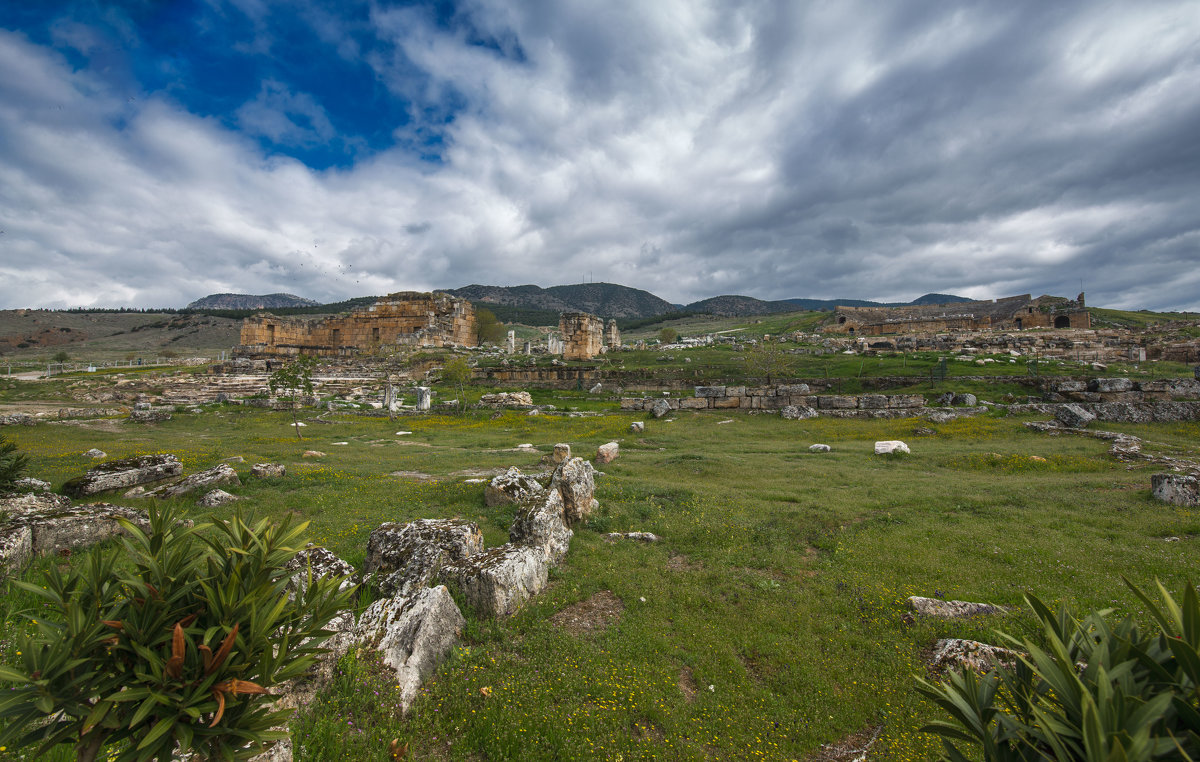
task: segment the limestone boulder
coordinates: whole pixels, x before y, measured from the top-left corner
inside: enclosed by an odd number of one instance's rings
[[[159,454],[138,456],[106,462],[90,469],[84,474],[65,483],[63,487],[64,494],[77,498],[97,494],[111,490],[122,489],[155,482],[182,475],[183,467],[179,459],[173,454],[161,453]]]
[[[510,528],[509,537],[512,544],[532,547],[545,557],[551,566],[561,561],[568,551],[573,532],[569,527],[564,514],[564,504],[561,492],[557,489],[550,489],[543,499],[523,504],[518,510],[513,523]]]
[[[1058,406],[1055,410],[1055,417],[1058,422],[1070,428],[1086,428],[1088,424],[1095,420],[1095,416],[1082,407],[1076,404],[1065,404]]]
[[[47,492],[51,490],[51,483],[30,477],[23,477],[16,480],[14,484],[17,491],[22,492]]]
[[[75,505],[68,497],[47,493],[32,493],[0,497],[0,514],[7,518],[0,528],[0,565],[6,572],[13,573],[24,567],[35,555],[69,553],[126,533],[119,520],[123,519],[142,529],[148,528],[149,524],[146,514],[129,508],[102,503]]]
[[[286,468],[283,464],[267,463],[258,463],[252,465],[250,472],[250,476],[254,478],[281,478],[286,476]]]
[[[96,448],[93,448],[83,453],[84,457],[87,457],[95,459],[101,459],[107,457],[107,454],[103,451]]]
[[[1005,613],[1005,609],[991,604],[968,602],[954,600],[948,601],[911,595],[908,600],[909,606],[917,615],[946,619],[968,618],[973,616]]]
[[[936,670],[950,670],[965,668],[981,673],[991,672],[998,666],[1010,668],[1015,665],[1019,657],[1017,651],[971,640],[948,638],[937,641],[931,659],[931,667]]]
[[[787,420],[801,420],[813,418],[818,416],[818,412],[813,408],[806,406],[786,405],[781,410],[781,416]]]
[[[465,559],[482,551],[484,547],[482,535],[476,523],[453,519],[420,519],[409,523],[384,523],[374,530],[369,537],[363,573],[375,575],[381,592],[385,595],[408,596],[429,584],[444,565]]]
[[[631,433],[644,433],[645,429],[644,422],[640,421],[636,421],[631,423],[629,429]]]
[[[826,444],[817,443],[809,446],[808,451],[815,453],[825,453],[830,452],[832,448]]]
[[[1169,473],[1152,474],[1151,481],[1151,489],[1153,497],[1159,500],[1179,506],[1192,507],[1200,506],[1200,479],[1193,475]]]
[[[204,507],[213,508],[222,506],[240,500],[241,498],[225,491],[220,489],[215,489],[206,493],[197,501],[197,505]]]
[[[147,423],[160,422],[170,420],[171,414],[167,409],[145,409],[139,410],[135,409],[128,415],[128,420],[136,422]]]
[[[228,464],[222,463],[212,468],[192,474],[178,482],[149,491],[146,496],[165,499],[180,497],[198,490],[205,490],[222,486],[241,486],[241,482],[236,471]]]
[[[596,464],[605,465],[611,463],[619,456],[619,444],[614,441],[599,446],[595,458]]]
[[[953,395],[951,404],[954,406],[962,406],[973,407],[977,405],[978,401],[976,395],[968,393],[957,393]]]
[[[544,495],[546,488],[533,477],[523,474],[518,467],[510,467],[505,473],[495,476],[485,489],[485,504],[490,507],[506,504],[521,503],[537,499]]]
[[[302,453],[301,457],[306,458],[316,458],[325,457],[326,453],[321,451],[311,450],[306,450]]]
[[[926,417],[930,422],[942,424],[951,422],[957,418],[957,415],[953,413],[942,411],[934,411],[929,413]]]
[[[384,663],[396,671],[402,710],[406,712],[418,695],[422,682],[434,672],[457,642],[465,620],[446,587],[440,585],[415,591],[411,596],[400,596],[378,600],[369,606],[359,619],[354,633],[357,641],[382,653]]]
[[[1134,388],[1134,384],[1132,380],[1128,378],[1098,378],[1089,380],[1087,385],[1088,391],[1099,393],[1115,393],[1132,391]]]
[[[290,573],[288,586],[291,591],[302,592],[307,589],[309,579],[340,578],[339,590],[344,590],[354,586],[353,575],[357,572],[353,566],[325,548],[310,543],[283,567]]]
[[[669,413],[671,409],[670,403],[664,399],[657,399],[647,408],[655,418],[658,419],[663,417]]]
[[[356,621],[352,611],[346,610],[338,613],[323,629],[331,633],[321,644],[322,652],[316,654],[316,661],[305,674],[274,687],[272,693],[278,697],[273,703],[274,709],[301,709],[310,705],[320,691],[330,684],[337,673],[337,661],[356,644]],[[259,756],[252,759],[291,760],[291,749],[289,743],[286,756]],[[274,749],[279,750],[278,744]]]
[[[556,443],[551,454],[551,463],[556,466],[571,458],[571,449],[569,443]]]
[[[590,463],[582,458],[574,457],[561,464],[553,473],[549,489],[560,493],[563,505],[563,515],[568,525],[573,525],[586,519],[599,506],[594,497],[595,485],[595,469]]]
[[[636,532],[610,533],[604,535],[605,539],[610,542],[614,542],[623,539],[631,540],[649,543],[654,543],[659,542],[661,538],[654,533],[648,532],[634,531]]]
[[[509,543],[443,567],[439,574],[441,582],[456,590],[466,606],[471,608],[478,617],[492,618],[514,614],[525,601],[542,591],[548,583],[549,557],[537,548],[522,544]]]
[[[885,441],[877,441],[874,445],[874,453],[878,455],[881,454],[909,454],[911,451],[907,444],[899,440],[889,440]]]

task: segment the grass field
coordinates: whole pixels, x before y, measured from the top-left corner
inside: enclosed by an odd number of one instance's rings
[[[575,536],[566,563],[553,571],[551,587],[509,620],[468,622],[464,638],[406,718],[395,712],[394,686],[368,652],[349,655],[335,684],[292,725],[300,760],[384,760],[392,737],[407,742],[413,759],[820,759],[820,745],[883,728],[871,759],[933,759],[939,746],[916,728],[935,715],[913,691],[914,676],[926,674],[922,656],[939,636],[994,639],[993,629],[1032,636],[1032,619],[1023,613],[958,622],[904,622],[905,598],[913,594],[1020,606],[1025,592],[1082,609],[1113,607],[1137,616],[1140,612],[1121,575],[1145,587],[1157,577],[1178,594],[1200,561],[1200,512],[1153,503],[1148,490],[1151,467],[1116,462],[1099,439],[1034,433],[1018,418],[976,417],[934,426],[933,436],[913,433],[924,421],[784,420],[776,416],[686,412],[647,423],[644,435],[628,435],[629,414],[574,418],[487,413],[383,419],[348,416],[305,428],[300,443],[283,414],[216,406],[148,427],[113,421],[6,428],[3,432],[32,457],[31,473],[56,485],[93,464],[80,453],[97,446],[113,457],[163,451],[177,453],[190,473],[238,454],[250,462],[285,462],[288,476],[232,488],[256,514],[309,519],[313,539],[358,565],[370,532],[379,522],[456,516],[479,522],[489,546],[505,542],[512,510],[484,507],[483,485],[463,483],[472,475],[513,465],[536,471],[537,457],[510,449],[528,441],[544,453],[561,441],[588,458],[605,441],[620,441],[621,455],[596,482],[601,509]],[[1146,438],[1148,449],[1197,458],[1200,424],[1104,425]],[[579,635],[553,621],[556,612],[589,601],[608,600],[615,618],[605,630]],[[33,602],[10,589],[4,597],[4,628],[11,633]],[[875,439],[907,440],[913,455],[896,458],[872,455]],[[605,542],[602,532],[654,531],[661,543]],[[828,455],[807,452],[818,441],[834,447]],[[305,448],[327,452],[323,459],[300,459]],[[0,653],[13,659],[8,637]]]

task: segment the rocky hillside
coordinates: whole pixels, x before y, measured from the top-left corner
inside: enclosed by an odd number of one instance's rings
[[[186,309],[206,309],[239,310],[271,309],[320,306],[320,302],[285,293],[278,293],[266,295],[254,295],[223,293],[210,295],[194,301],[187,305]]]
[[[718,316],[744,316],[796,311],[798,307],[786,301],[766,301],[739,295],[725,295],[710,298],[689,304],[683,307],[683,311],[710,314]]]
[[[649,317],[669,312],[674,309],[670,303],[646,291],[609,283],[589,283],[583,284],[556,286],[544,289],[534,285],[503,287],[474,284],[456,289],[446,289],[447,293],[476,303],[491,304],[561,312],[576,311],[586,312],[604,317],[631,318]]]

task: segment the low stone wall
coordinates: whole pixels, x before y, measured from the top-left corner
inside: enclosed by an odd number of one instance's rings
[[[809,407],[825,412],[856,410],[904,410],[915,416],[926,404],[925,396],[918,394],[886,395],[882,394],[844,395],[813,394],[807,383],[754,387],[740,386],[694,386],[694,398],[624,398],[620,400],[620,409],[628,411],[645,410],[659,399],[665,399],[672,409],[725,409],[778,410],[788,406]]]
[[[1156,422],[1183,422],[1200,420],[1200,401],[1142,401],[1140,402],[1101,402],[1095,403],[1081,402],[1073,403],[1095,416],[1097,420],[1109,422],[1143,423]],[[1066,403],[1031,403],[1005,406],[1012,413],[1036,413],[1054,416],[1056,409]]]

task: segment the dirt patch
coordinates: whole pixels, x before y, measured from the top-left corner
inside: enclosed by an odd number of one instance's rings
[[[639,741],[658,743],[665,741],[666,737],[665,733],[662,728],[652,721],[644,718],[635,721],[631,723],[630,730],[631,737]]]
[[[815,752],[805,758],[805,762],[852,762],[856,760],[865,759],[868,751],[877,739],[884,726],[880,725],[861,730],[829,744],[824,744]]]
[[[412,481],[423,482],[433,481],[435,477],[426,473],[415,471],[394,471],[389,473],[390,476],[407,479]]]
[[[677,681],[677,685],[685,700],[689,704],[694,702],[699,689],[693,675],[692,669],[686,666],[680,670]]]
[[[619,619],[624,609],[623,602],[610,591],[605,590],[596,593],[587,599],[562,609],[551,618],[552,623],[567,630],[571,635],[578,636],[602,631]]]
[[[477,468],[473,469],[465,469],[449,473],[450,476],[459,477],[492,477],[506,473],[507,468]]]
[[[121,432],[125,430],[125,419],[93,419],[87,420],[76,419],[72,420],[49,421],[51,423],[60,425],[75,426],[81,428],[111,433]]]
[[[667,560],[666,567],[668,571],[698,571],[704,567],[700,562],[694,561],[683,555],[673,555]]]

